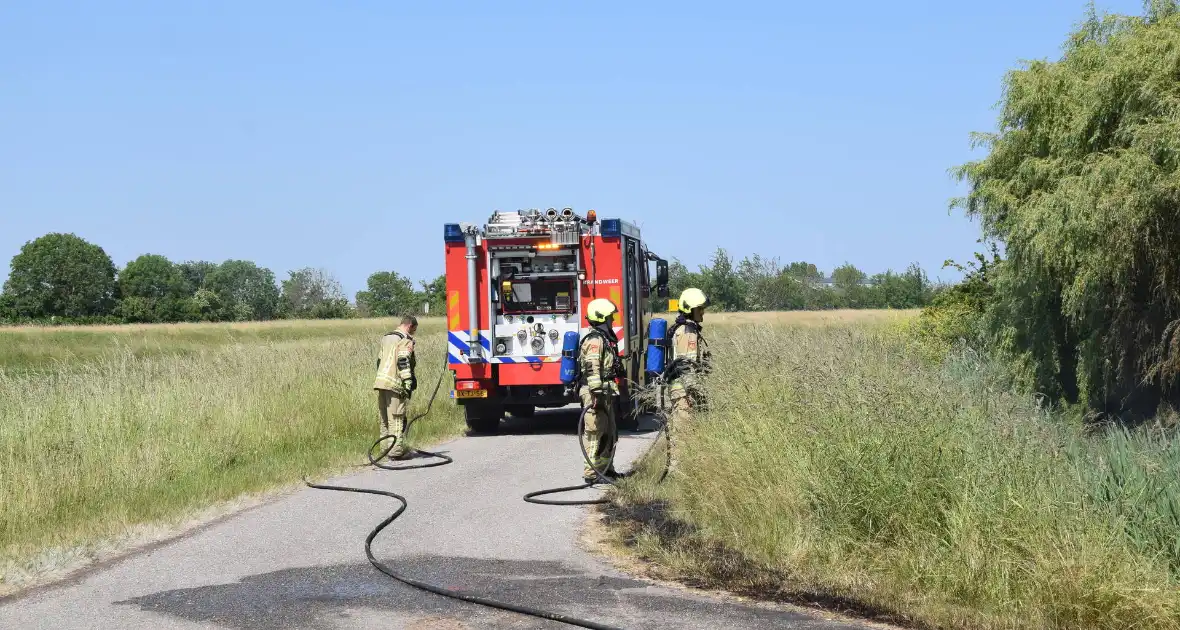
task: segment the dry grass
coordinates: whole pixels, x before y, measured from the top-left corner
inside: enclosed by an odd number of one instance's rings
[[[1079,629],[1180,628],[1180,482],[1180,445],[1115,436],[1093,441],[1023,398],[998,389],[987,365],[962,355],[936,367],[918,358],[900,320],[875,326],[847,321],[821,326],[787,324],[787,318],[758,323],[721,317],[708,336],[719,366],[710,380],[711,409],[688,426],[675,428],[681,467],[660,487],[652,481],[664,454],[656,451],[642,466],[643,473],[625,484],[611,513],[621,540],[663,576],[748,594],[857,610],[865,614],[927,627],[986,629],[1032,628]]]
[[[395,318],[361,318],[357,319],[292,320],[253,321],[214,323],[151,323],[108,325],[38,326],[32,325],[11,326],[0,329],[0,334],[10,333],[25,334],[66,334],[74,332],[96,332],[119,335],[163,333],[168,334],[203,333],[213,329],[243,331],[291,330],[303,333],[314,330],[328,330],[335,334],[384,328],[397,325]],[[419,317],[421,325],[431,321],[442,322],[441,317]]]
[[[730,313],[708,314],[706,323],[723,326],[776,323],[797,326],[827,326],[839,323],[883,323],[907,321],[918,313],[918,310],[890,310],[886,309],[872,310],[836,309],[831,310],[770,312]]]
[[[2,331],[0,343],[25,349],[26,364],[0,369],[0,407],[5,413],[0,428],[0,586],[39,572],[47,558],[76,556],[78,552],[125,536],[143,526],[172,523],[205,506],[298,480],[299,476],[358,462],[378,431],[375,397],[371,388],[378,333],[393,325],[388,319],[356,322],[229,325],[143,327],[136,330]],[[419,349],[420,392],[411,406],[411,415],[421,412],[441,370],[445,348],[439,320],[422,322]],[[462,422],[458,409],[442,397],[410,436],[417,444],[460,433]],[[86,335],[100,335],[95,348],[85,344]]]
[[[887,309],[871,310],[837,309],[835,310],[794,311],[739,312],[735,313],[707,313],[705,322],[705,326],[735,326],[776,323],[798,326],[826,326],[838,323],[884,323],[908,321],[917,314],[920,310],[893,310]],[[668,319],[675,319],[676,313],[658,313],[655,315]]]
[[[135,358],[200,354],[211,349],[228,345],[288,341],[300,342],[343,339],[358,335],[375,335],[391,329],[398,323],[392,318],[375,319],[253,322],[205,324],[137,324],[121,326],[19,327],[0,328],[0,369],[35,371],[55,370],[64,365],[81,362],[92,362],[116,355],[129,355]],[[443,328],[442,318],[422,318],[419,326],[424,333]]]

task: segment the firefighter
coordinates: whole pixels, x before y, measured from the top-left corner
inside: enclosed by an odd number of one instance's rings
[[[711,356],[701,332],[705,309],[708,304],[707,296],[698,288],[688,288],[681,293],[678,306],[679,314],[668,335],[671,339],[672,353],[668,376],[669,384],[669,395],[672,407],[672,426],[676,426],[690,419],[692,410],[703,406],[706,402],[700,378],[711,370]]]
[[[618,437],[615,413],[616,398],[619,392],[615,381],[618,355],[618,344],[612,324],[618,309],[610,300],[600,298],[591,301],[587,308],[587,319],[592,325],[591,331],[581,340],[578,354],[581,374],[580,396],[585,413],[583,438],[586,452],[592,462],[585,462],[583,478],[586,483],[596,483],[599,479],[595,469],[602,471],[610,480],[621,477],[614,469],[613,460]]]
[[[384,335],[381,339],[376,378],[373,387],[377,391],[382,437],[393,436],[397,439],[387,458],[393,460],[406,459],[410,452],[404,442],[406,414],[409,400],[416,387],[416,361],[414,336],[418,323],[415,317],[407,315],[402,318],[398,328]]]

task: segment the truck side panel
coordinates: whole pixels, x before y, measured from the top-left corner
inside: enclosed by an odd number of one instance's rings
[[[453,368],[456,364],[466,364],[467,348],[471,326],[468,313],[468,299],[466,247],[464,243],[445,243],[446,293],[447,297],[446,306],[449,362]],[[476,246],[476,299],[482,302],[480,296],[485,295],[487,290],[487,267],[483,244]],[[477,312],[477,330],[488,330],[486,305],[480,303]],[[487,346],[487,340],[481,337],[481,341]]]
[[[622,327],[624,308],[622,287],[623,271],[622,243],[619,237],[598,237],[584,236],[582,247],[586,278],[582,285],[582,304],[588,304],[592,299],[603,298],[611,300],[620,311],[615,320],[615,326],[618,338],[622,341]],[[592,326],[582,311],[581,326],[586,329]],[[591,262],[591,244],[593,240],[594,263]],[[620,355],[625,354],[626,348],[620,343]]]

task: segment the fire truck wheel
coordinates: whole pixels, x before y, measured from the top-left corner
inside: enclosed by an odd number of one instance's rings
[[[530,418],[534,416],[536,408],[534,405],[513,405],[507,407],[507,410],[512,416],[520,418]]]
[[[465,405],[464,410],[466,423],[471,432],[477,434],[494,434],[498,432],[501,419],[503,414],[503,410],[499,408],[492,408],[479,405]]]

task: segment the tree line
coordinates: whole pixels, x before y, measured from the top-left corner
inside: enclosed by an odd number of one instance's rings
[[[1051,403],[1080,410],[1094,419],[1142,419],[1180,408],[1180,122],[1174,51],[1180,49],[1180,4],[1174,0],[1150,0],[1141,16],[1101,15],[1093,8],[1066,41],[1060,59],[1035,61],[1006,74],[997,130],[973,136],[988,154],[955,169],[956,176],[970,186],[967,194],[951,203],[980,222],[988,252],[962,268],[969,273],[964,282],[939,296],[921,318],[926,332],[947,342],[968,345],[997,359],[1015,385]]]
[[[731,311],[771,311],[841,309],[906,309],[924,307],[942,288],[933,284],[915,262],[899,273],[892,270],[870,275],[849,263],[836,267],[828,277],[814,264],[802,260],[783,264],[776,258],[767,258],[757,254],[735,263],[726,249],[718,248],[707,265],[700,265],[697,271],[690,271],[680,260],[673,259],[669,264],[669,296],[675,299],[684,288],[693,287],[701,288],[709,298],[712,310]],[[653,301],[653,309],[661,310],[667,305],[661,300]]]
[[[143,254],[119,270],[103,248],[73,234],[51,233],[26,243],[10,263],[10,274],[0,293],[0,323],[138,323],[256,321],[288,318],[321,319],[442,313],[445,308],[445,275],[417,283],[395,271],[377,271],[368,277],[367,286],[350,301],[333,275],[317,268],[292,269],[280,283],[272,271],[247,260],[173,262],[160,254]],[[812,263],[794,262],[785,265],[757,255],[734,264],[726,250],[717,249],[709,264],[692,271],[675,259],[669,266],[669,283],[672,296],[693,285],[707,292],[715,309],[731,311],[854,308],[913,308],[927,304],[936,291],[916,264],[901,273],[890,271],[870,276],[848,263],[835,269],[829,279]],[[666,311],[667,302],[653,298],[652,310]]]
[[[398,315],[404,313],[440,312],[444,306],[445,280],[442,276],[416,287],[410,279],[393,271],[379,271],[368,277],[367,289],[357,293],[353,303],[346,297],[339,282],[328,272],[313,268],[293,270],[279,283],[273,271],[246,260],[174,262],[159,254],[143,254],[119,270],[104,249],[73,234],[51,233],[26,243],[11,262],[9,276],[0,293],[0,321],[8,323],[106,323],[250,321],[288,318],[321,319]]]

